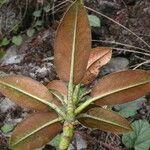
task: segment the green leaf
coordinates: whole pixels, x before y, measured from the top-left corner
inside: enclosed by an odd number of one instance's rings
[[[33,16],[36,17],[40,17],[42,12],[41,10],[37,10],[33,12]]]
[[[19,27],[19,23],[17,24],[12,27],[12,32],[14,35],[17,34],[18,31],[20,26]]]
[[[42,26],[43,22],[42,20],[39,20],[35,22],[34,27],[41,26]]]
[[[8,2],[10,0],[0,0],[0,6]]]
[[[60,142],[61,136],[59,133],[57,136],[52,139],[53,140],[49,142],[49,144],[57,148],[58,148]]]
[[[31,28],[27,30],[27,35],[28,37],[32,37],[34,35],[35,31],[35,29]]]
[[[122,142],[124,143],[127,148],[134,148],[136,150],[149,150],[150,148],[150,123],[149,125],[148,121],[144,120],[139,120],[134,122],[133,121],[132,126],[134,131],[130,133],[126,134],[124,134],[122,138]]]
[[[18,36],[13,36],[12,40],[12,44],[13,43],[18,46],[20,46],[21,45],[23,40],[21,36],[20,35]]]
[[[114,107],[118,112],[119,110],[119,114],[123,115],[122,116],[127,118],[136,114],[137,110],[140,109],[140,108],[142,104],[145,100],[145,98],[143,97],[141,98],[138,99],[138,100],[130,102],[124,104],[116,105]]]
[[[6,52],[1,49],[0,50],[0,59],[4,56]]]
[[[45,5],[47,6],[44,6],[43,10],[47,13],[51,10],[51,6],[49,5]]]
[[[101,27],[101,22],[99,18],[97,16],[93,15],[88,15],[89,20],[90,22],[90,26],[95,27]]]
[[[6,125],[2,126],[1,131],[6,134],[7,133],[8,133],[13,130],[14,126],[15,125],[9,124],[4,124]]]
[[[0,46],[5,46],[9,44],[10,42],[6,37],[4,38],[3,39],[0,44]]]

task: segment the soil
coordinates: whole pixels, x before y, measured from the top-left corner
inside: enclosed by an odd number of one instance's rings
[[[28,4],[19,0],[15,1],[11,0],[8,3],[3,5],[0,9],[0,15],[3,19],[0,18],[0,22],[2,25],[0,31],[0,39],[6,35],[8,37],[12,37],[14,33],[10,31],[17,21],[20,25],[19,33],[24,37],[24,41],[22,45],[18,47],[15,47],[17,54],[24,56],[22,60],[18,63],[6,65],[0,64],[0,69],[1,73],[23,75],[28,76],[34,79],[39,81],[44,84],[47,84],[48,82],[58,78],[53,61],[53,53],[54,49],[53,45],[56,29],[61,17],[63,13],[66,9],[69,4],[67,1],[65,5],[61,5],[60,10],[58,6],[54,12],[50,12],[49,19],[45,21],[49,23],[45,25],[31,38],[24,35],[28,27],[30,27],[33,20],[31,17],[35,7],[40,7],[41,3],[37,4],[34,0],[30,0]],[[93,43],[93,47],[100,46],[108,46],[113,47],[113,58],[120,57],[126,58],[129,62],[128,68],[137,68],[148,70],[150,69],[150,49],[142,42],[133,35],[120,27],[116,24],[98,14],[91,11],[88,11],[89,14],[93,14],[100,18],[101,22],[101,27],[92,28]],[[150,0],[92,0],[94,1],[85,0],[85,5],[89,7],[110,17],[128,28],[132,31],[138,36],[148,43],[150,43],[150,23],[149,19],[150,13]],[[96,130],[92,130],[78,126],[76,132],[81,134],[83,138],[87,141],[88,145],[87,150],[126,150],[125,146],[121,143],[121,136]],[[30,111],[21,108],[15,105],[16,106],[11,107],[4,113],[0,108],[0,127],[7,123],[11,123],[16,124],[26,117]],[[133,121],[133,120],[137,120],[142,118],[150,120],[150,96],[145,97],[147,100],[141,107],[137,112],[137,114],[129,119]],[[0,150],[8,150],[8,139],[11,133],[5,134],[0,131]],[[5,51],[10,50],[12,45],[7,46],[9,47],[1,48]],[[58,5],[64,1],[56,0],[54,4]],[[0,106],[4,98],[1,94],[0,99]],[[99,78],[102,76],[101,71],[97,78]],[[6,16],[10,23],[7,25]],[[123,45],[125,44],[129,44],[131,46]],[[42,1],[46,3],[49,1]],[[53,149],[52,147],[47,149]],[[136,49],[133,45],[137,47]]]

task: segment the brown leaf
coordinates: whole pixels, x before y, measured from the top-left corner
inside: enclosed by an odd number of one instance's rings
[[[112,55],[112,51],[111,48],[103,47],[99,47],[92,49],[88,62],[87,70],[85,74],[83,80],[82,78],[82,83],[86,85],[93,81],[95,79],[99,72],[99,70],[103,65],[107,64],[110,60]]]
[[[132,129],[128,121],[127,120],[116,113],[112,111],[107,110],[99,107],[95,108],[93,108],[89,110],[86,114],[81,114],[82,118],[81,116],[78,120],[85,126],[92,128],[96,128],[104,131],[116,133],[125,133],[131,131],[132,131]]]
[[[149,93],[150,93],[150,72],[141,70],[128,70],[126,71],[122,71],[118,72],[108,75],[101,79],[100,80],[92,90],[91,94],[93,98],[94,96],[95,98],[95,104],[102,105],[111,105],[125,103],[136,99]]]
[[[59,80],[54,80],[50,82],[49,82],[47,86],[47,88],[53,90],[57,91],[63,95],[67,95],[67,92],[68,90],[66,85],[63,81]]]
[[[10,139],[10,148],[16,150],[32,150],[41,147],[47,143],[52,139],[61,131],[63,126],[62,125],[59,121],[55,121],[55,118],[56,120],[58,116],[53,112],[48,112],[46,113],[35,113],[33,114],[18,125],[13,132]]]
[[[100,66],[102,66],[109,62],[111,58],[112,54],[112,49],[108,47],[95,47],[97,48],[93,48],[91,51],[90,56],[88,61],[88,65],[87,68],[89,68],[93,65],[92,64],[98,61],[100,62]]]
[[[19,105],[23,107],[29,108],[32,109],[44,111],[47,111],[51,108],[45,103],[49,102],[49,103],[53,102],[55,103],[52,98],[52,96],[46,87],[40,83],[28,77],[22,76],[8,76],[4,77],[0,77],[0,92],[13,101]]]
[[[75,59],[74,60],[74,79],[73,81],[76,85],[80,82],[83,77],[86,70],[86,69],[91,48],[91,34],[89,22],[86,11],[83,5],[80,0],[76,0],[70,7],[64,17],[58,28],[55,43],[55,52],[54,50],[55,60],[56,70],[60,78],[61,79],[65,81],[69,81],[70,76],[71,60]]]

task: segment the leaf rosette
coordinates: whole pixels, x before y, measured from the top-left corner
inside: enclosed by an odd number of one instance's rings
[[[30,78],[23,76],[12,76],[0,77],[0,92],[7,97],[22,107],[35,110],[35,113],[32,114],[16,127],[11,136],[10,141],[10,148],[16,150],[32,150],[41,147],[50,141],[58,134],[63,131],[60,142],[59,150],[64,150],[68,148],[73,136],[76,120],[85,126],[89,127],[120,134],[132,131],[132,127],[130,126],[129,122],[117,113],[107,109],[104,109],[104,106],[111,105],[120,104],[132,101],[149,93],[150,93],[150,72],[142,70],[126,70],[110,74],[102,78],[93,86],[91,90],[87,90],[88,85],[95,79],[99,72],[99,69],[104,65],[108,63],[112,55],[112,50],[108,47],[103,47],[91,48],[91,31],[87,13],[85,8],[81,0],[77,0],[71,4],[71,5],[66,12],[59,26],[56,34],[54,55],[57,74],[60,80],[55,80],[51,82],[46,86]],[[83,94],[83,88],[85,89]]]

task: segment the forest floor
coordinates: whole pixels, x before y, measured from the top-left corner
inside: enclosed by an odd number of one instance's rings
[[[58,78],[58,77],[55,71],[55,67],[53,63],[54,58],[53,55],[54,52],[53,45],[56,30],[62,16],[70,3],[64,0],[57,0],[52,3],[49,11],[43,13],[38,17],[33,16],[35,9],[38,10],[48,3],[48,0],[39,1],[33,0],[26,1],[16,0],[9,0],[0,6],[0,41],[5,37],[12,39],[14,35],[20,35],[23,43],[18,45],[11,43],[5,46],[1,46],[0,50],[0,76],[6,74],[25,75],[39,81],[45,85],[50,81]],[[105,75],[116,71],[128,69],[139,69],[150,70],[150,47],[147,46],[150,41],[150,0],[92,0],[94,1],[85,0],[85,5],[93,10],[88,10],[88,13],[96,16],[100,19],[100,27],[92,27],[92,35],[93,39],[92,43],[93,47],[100,46],[108,46],[113,48],[113,57],[109,64],[108,64],[101,69],[98,76],[95,81]],[[82,149],[93,150],[127,150],[121,139],[122,136],[97,130],[93,130],[78,126],[76,131],[76,135],[80,135],[86,146],[86,148],[82,147]],[[0,128],[7,124],[11,124],[14,126],[24,119],[30,112],[29,110],[23,109],[13,103],[8,99],[1,95],[0,96]],[[139,119],[145,119],[150,121],[150,96],[148,95],[143,103],[133,116],[127,118],[132,122]],[[8,150],[8,139],[12,132],[4,133],[0,129],[0,150]],[[35,34],[31,37],[27,36],[26,33],[29,28],[31,29],[35,28]],[[101,13],[109,17],[128,28],[125,29],[99,13]],[[48,145],[44,148],[50,150],[55,149]],[[74,140],[74,149],[77,149],[76,144],[77,141]],[[35,22],[40,24],[35,26]],[[127,30],[131,29],[132,33]],[[141,37],[144,41],[144,42],[139,38]],[[42,24],[39,23],[42,19]],[[1,56],[2,52],[4,56]]]

